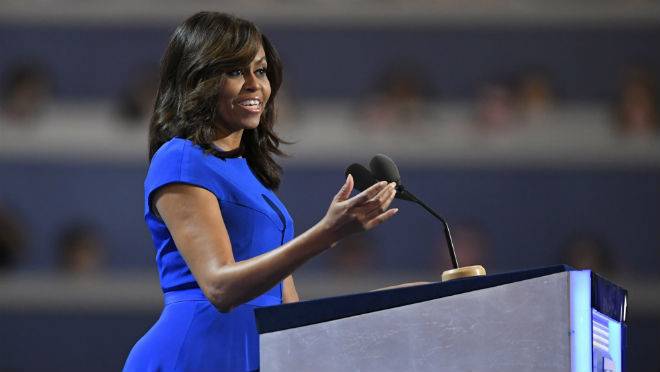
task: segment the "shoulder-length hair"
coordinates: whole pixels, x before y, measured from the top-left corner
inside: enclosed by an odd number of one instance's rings
[[[164,143],[175,137],[187,138],[207,152],[219,157],[234,156],[235,152],[222,152],[211,144],[217,139],[219,90],[226,72],[250,65],[260,46],[264,47],[267,63],[267,74],[271,87],[271,94],[262,114],[257,128],[244,130],[239,151],[245,157],[254,173],[266,187],[276,190],[280,183],[281,167],[273,160],[274,155],[284,155],[278,146],[282,141],[273,130],[275,115],[275,98],[282,81],[282,63],[276,50],[265,35],[251,22],[226,14],[214,12],[201,12],[192,16],[177,27],[172,36],[161,62],[160,82],[149,130],[149,161]]]

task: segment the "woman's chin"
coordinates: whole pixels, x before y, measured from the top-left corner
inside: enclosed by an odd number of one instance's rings
[[[242,128],[246,130],[252,129],[256,129],[259,125],[259,121],[254,122],[252,121],[248,121],[250,122],[246,122],[242,123]]]
[[[256,129],[258,127],[259,123],[253,123],[239,122],[241,123],[236,123],[228,128],[231,133],[239,132],[240,131]]]

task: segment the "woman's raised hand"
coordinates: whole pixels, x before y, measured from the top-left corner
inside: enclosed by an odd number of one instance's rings
[[[335,242],[351,234],[368,230],[380,224],[395,215],[399,210],[395,208],[387,209],[396,195],[395,183],[379,182],[370,187],[352,198],[349,197],[353,189],[354,184],[352,176],[349,174],[345,183],[333,199],[329,208],[325,216],[321,222],[332,235]]]

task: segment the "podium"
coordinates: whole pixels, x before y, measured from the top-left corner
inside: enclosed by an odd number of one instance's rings
[[[255,315],[260,336],[260,363],[262,372],[299,371],[520,371],[622,371],[625,366],[625,327],[627,291],[588,270],[579,271],[563,265],[551,267],[351,295],[255,309]]]

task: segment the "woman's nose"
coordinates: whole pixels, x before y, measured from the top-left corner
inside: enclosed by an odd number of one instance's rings
[[[243,88],[248,91],[255,91],[259,89],[260,87],[260,83],[259,81],[253,72],[244,75],[245,80],[244,83]]]

